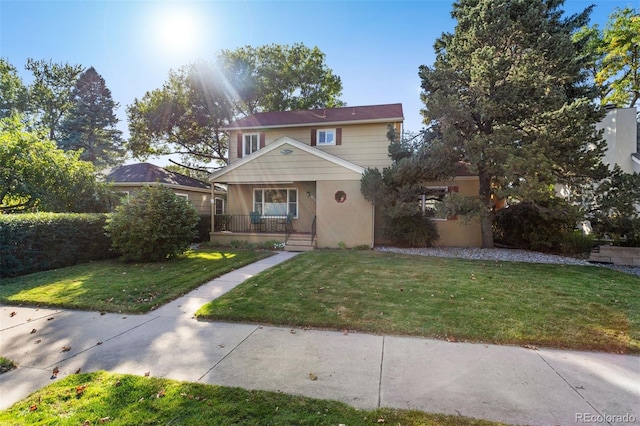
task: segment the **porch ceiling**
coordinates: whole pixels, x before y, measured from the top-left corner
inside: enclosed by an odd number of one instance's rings
[[[332,180],[360,180],[364,171],[362,167],[308,145],[289,137],[284,137],[252,154],[241,159],[213,174],[210,179],[211,182],[240,183],[313,181]]]

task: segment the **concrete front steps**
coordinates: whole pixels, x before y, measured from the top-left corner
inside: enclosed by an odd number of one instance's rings
[[[289,235],[288,239],[284,248],[285,251],[294,252],[300,252],[311,251],[315,249],[316,242],[315,237],[312,244],[311,238],[312,240],[311,234],[296,233]]]

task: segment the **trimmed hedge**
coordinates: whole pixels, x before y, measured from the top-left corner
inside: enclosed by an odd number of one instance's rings
[[[53,269],[90,261],[117,257],[119,254],[111,250],[111,242],[104,229],[108,214],[41,213],[32,214],[10,214],[0,215],[0,277],[12,277],[43,270]]]

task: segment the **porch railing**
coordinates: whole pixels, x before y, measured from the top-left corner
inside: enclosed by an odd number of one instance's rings
[[[314,217],[311,228],[311,245],[313,245],[316,234],[316,222],[317,216],[314,216]]]
[[[263,216],[257,217],[249,215],[214,215],[214,232],[258,232],[281,233],[287,233],[286,216]]]

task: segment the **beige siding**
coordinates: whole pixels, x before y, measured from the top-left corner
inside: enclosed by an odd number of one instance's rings
[[[316,146],[316,148],[346,160],[363,167],[377,167],[381,169],[389,166],[391,162],[388,156],[388,148],[389,142],[386,137],[387,129],[387,124],[383,123],[375,124],[358,124],[337,126],[342,128],[342,144],[333,146]],[[310,127],[299,127],[265,130],[265,140],[267,145],[285,136],[290,137],[308,145],[311,143],[311,129],[334,128],[337,127],[308,126]],[[230,133],[230,147],[229,152],[231,165],[237,158],[237,131]]]
[[[481,233],[479,221],[474,219],[467,222],[459,217],[458,219],[440,220],[435,221],[440,237],[433,245],[440,247],[481,247]],[[458,178],[451,182],[430,182],[424,185],[431,186],[457,186],[459,195],[472,196],[477,196],[479,185],[478,178]],[[383,245],[390,244],[390,241],[382,238],[382,214],[378,209],[376,212],[376,245]]]
[[[225,183],[278,182],[312,181],[319,180],[360,180],[360,175],[341,166],[335,164],[287,144],[279,148],[260,156],[249,162],[225,174],[223,178]],[[288,156],[281,153],[285,148],[292,151]]]

